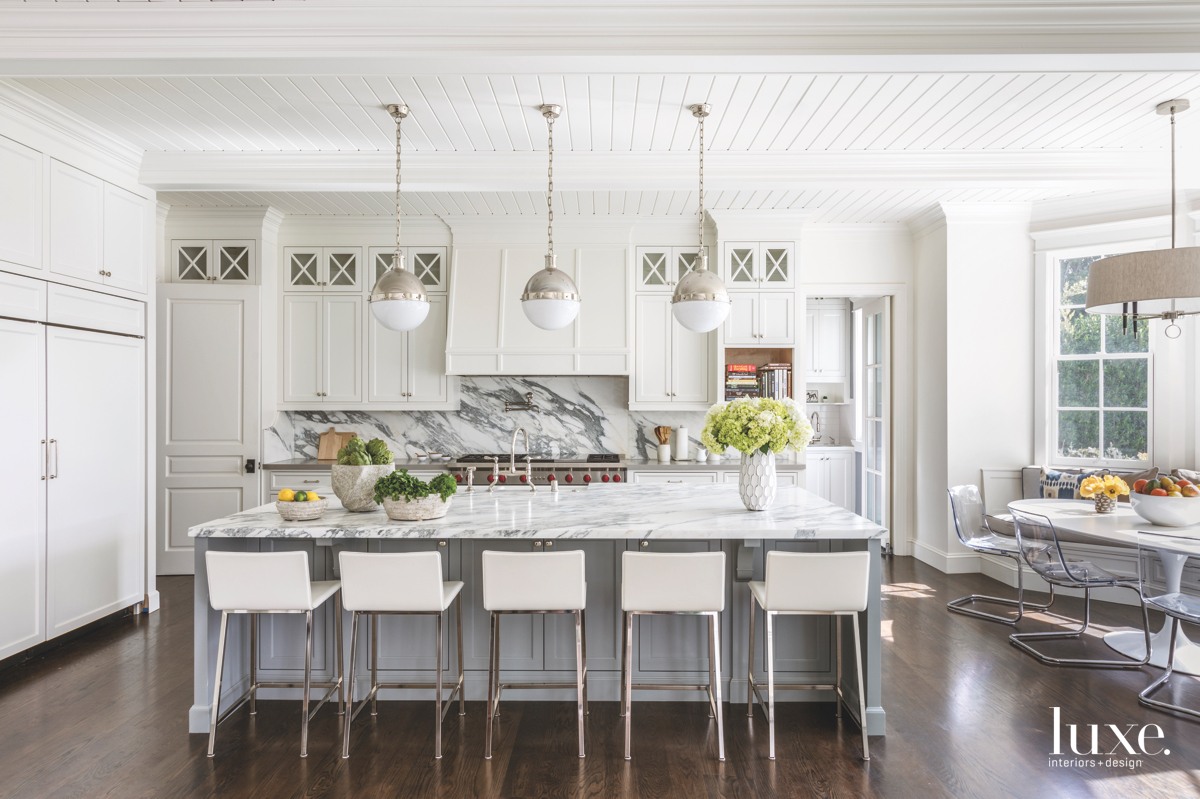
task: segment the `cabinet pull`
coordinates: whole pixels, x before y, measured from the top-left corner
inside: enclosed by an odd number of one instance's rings
[[[639,546],[642,548],[648,548],[649,544],[649,542],[645,540],[644,540],[640,542]]]
[[[546,541],[544,545],[546,549],[553,548],[555,542],[551,541]]]
[[[685,482],[681,479],[677,480],[671,480],[669,479],[665,482],[670,483],[681,483]]]
[[[59,452],[57,439],[51,438],[49,442],[53,449],[53,464],[54,462],[53,470],[49,475],[49,479],[57,479],[59,466]]]
[[[319,479],[306,479],[301,482],[308,484],[309,483],[314,484],[319,483]]]

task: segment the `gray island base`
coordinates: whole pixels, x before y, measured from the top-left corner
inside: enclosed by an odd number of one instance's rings
[[[190,528],[195,545],[194,703],[189,712],[189,732],[207,733],[220,615],[209,608],[205,551],[308,551],[315,579],[337,579],[339,551],[404,552],[440,550],[446,579],[462,580],[464,666],[468,700],[485,700],[489,641],[488,615],[482,606],[481,553],[487,549],[520,552],[583,550],[586,554],[589,699],[618,701],[621,657],[620,556],[623,551],[725,551],[728,573],[726,610],[721,617],[721,669],[730,702],[747,701],[748,581],[763,578],[766,550],[819,552],[865,550],[873,554],[868,607],[860,619],[864,658],[868,731],[875,736],[886,732],[881,683],[881,545],[886,529],[796,487],[781,487],[772,508],[762,513],[744,510],[735,485],[671,485],[593,486],[552,491],[510,487],[457,494],[446,517],[427,522],[392,522],[382,512],[349,513],[332,498],[321,520],[285,523],[270,504]],[[641,617],[635,627],[634,682],[697,684],[707,680],[708,662],[705,627],[698,617]],[[574,627],[567,617],[513,616],[503,618],[501,662],[505,681],[547,681],[546,671],[574,672]],[[780,616],[776,624],[776,679],[783,683],[830,684],[836,667],[833,620],[826,617]],[[427,682],[434,665],[432,618],[394,616],[380,618],[379,667],[381,682]],[[260,679],[299,683],[303,669],[303,615],[262,617],[259,636]],[[248,625],[244,617],[233,617],[226,657],[222,707],[239,697],[248,687]],[[331,607],[315,621],[314,680],[331,676],[334,664]],[[833,701],[831,691],[780,692],[779,701]],[[364,634],[356,662],[364,666],[351,678],[360,695],[369,682]],[[521,691],[520,699],[574,701],[571,691]],[[634,701],[680,700],[690,693],[639,692]],[[763,672],[762,613],[757,614],[755,673]],[[845,681],[849,713],[857,717],[857,691],[851,672]],[[427,692],[381,691],[381,699],[431,699]],[[299,698],[300,689],[267,689],[259,696]],[[446,635],[445,663],[455,664],[454,635]],[[849,634],[843,635],[844,662],[854,663]]]

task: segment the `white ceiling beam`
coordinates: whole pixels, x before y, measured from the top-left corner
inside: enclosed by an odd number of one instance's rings
[[[1031,151],[945,152],[838,151],[807,153],[710,153],[706,162],[706,186],[713,190],[769,190],[793,187],[942,188],[1067,188],[1083,191],[1150,189],[1165,187],[1168,177],[1162,153],[1150,151]],[[147,152],[142,163],[141,182],[160,191],[394,191],[394,156],[388,152],[235,153],[231,152],[173,153]],[[545,153],[439,153],[406,153],[404,160],[404,188],[409,191],[544,191]],[[565,191],[691,190],[695,187],[697,166],[695,153],[591,153],[557,152],[555,168],[555,188]],[[1182,175],[1182,186],[1200,186],[1190,175]]]

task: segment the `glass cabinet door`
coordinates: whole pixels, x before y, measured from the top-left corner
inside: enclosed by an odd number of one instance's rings
[[[284,248],[284,259],[287,290],[320,290],[322,278],[320,274],[322,252],[321,248]]]
[[[732,243],[726,243],[725,254],[726,280],[731,285],[749,286],[758,284],[759,280],[757,272],[757,245],[753,243]]]
[[[248,284],[254,282],[254,243],[250,241],[227,242],[219,241],[214,244],[213,249],[216,255],[215,276],[217,281]]]
[[[636,251],[638,284],[640,290],[668,290],[671,286],[671,280],[670,269],[672,261],[672,248],[666,247],[637,247]]]
[[[211,241],[172,241],[174,254],[173,264],[174,268],[174,279],[179,282],[202,282],[209,280],[209,257],[211,249]]]

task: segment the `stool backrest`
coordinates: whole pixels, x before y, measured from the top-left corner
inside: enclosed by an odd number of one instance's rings
[[[1138,556],[1138,580],[1143,599],[1159,599],[1156,609],[1168,609],[1172,616],[1194,623],[1200,623],[1200,596],[1194,588],[1190,588],[1189,581],[1182,582],[1180,592],[1169,595],[1149,582],[1143,572],[1143,564],[1157,563],[1163,553],[1185,557],[1183,566],[1185,575],[1200,569],[1200,538],[1192,535],[1137,531]]]
[[[1060,547],[1056,531],[1051,520],[1046,516],[1010,509],[1016,530],[1021,553],[1024,560],[1035,572],[1044,577],[1053,575],[1057,582],[1074,582]]]
[[[538,610],[581,610],[585,608],[586,595],[585,559],[583,550],[557,552],[518,552],[483,551],[482,556],[483,601],[485,610],[533,611]]]
[[[209,551],[205,553],[210,603],[214,610],[231,611],[307,611],[312,609],[311,584],[308,553],[304,551],[265,553],[254,553]]]
[[[697,612],[724,611],[726,582],[724,552],[689,553],[658,553],[625,551],[622,560],[622,608],[628,611]]]
[[[948,488],[954,525],[959,539],[964,545],[970,547],[972,542],[985,536],[989,531],[986,526],[983,502],[977,486],[970,484],[966,484]]]
[[[342,551],[339,556],[343,608],[352,611],[382,611],[439,612],[445,609],[441,555],[436,551],[405,553],[369,553]]]
[[[860,612],[866,609],[869,588],[870,554],[865,551],[829,553],[811,553],[770,551],[766,556],[766,611]]]

